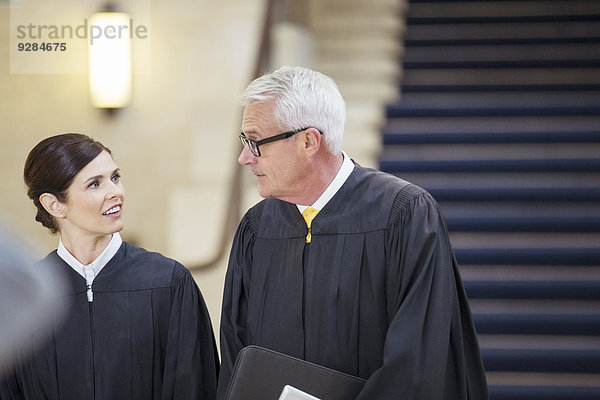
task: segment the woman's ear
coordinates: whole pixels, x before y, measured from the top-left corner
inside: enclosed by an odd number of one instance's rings
[[[48,193],[43,193],[39,198],[40,202],[44,208],[48,213],[56,218],[64,218],[64,204],[59,201],[55,195]]]

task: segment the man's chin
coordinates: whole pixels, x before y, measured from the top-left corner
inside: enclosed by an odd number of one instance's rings
[[[259,182],[258,189],[258,194],[263,198],[267,198],[272,196],[270,191],[269,188],[268,188],[263,185],[262,186]]]

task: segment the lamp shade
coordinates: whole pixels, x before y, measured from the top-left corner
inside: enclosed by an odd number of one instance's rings
[[[89,81],[92,106],[100,108],[120,108],[126,106],[131,100],[131,88],[132,66],[130,22],[130,17],[127,13],[107,12],[103,12],[92,15],[89,22]]]

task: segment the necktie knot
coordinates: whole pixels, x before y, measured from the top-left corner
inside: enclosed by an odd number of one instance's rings
[[[318,213],[320,211],[318,210],[310,207],[305,209],[302,213],[302,215],[305,221],[308,228],[308,233],[306,239],[306,243],[310,243],[311,241],[311,225],[312,221]]]

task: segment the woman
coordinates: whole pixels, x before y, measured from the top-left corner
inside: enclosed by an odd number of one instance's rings
[[[83,134],[62,134],[45,139],[33,148],[25,162],[24,179],[37,210],[36,220],[52,232],[60,234],[58,248],[45,258],[56,271],[56,276],[64,274],[70,286],[66,294],[70,307],[65,323],[55,324],[51,340],[44,343],[34,356],[20,359],[13,375],[0,385],[0,399],[114,400],[119,399],[215,399],[218,362],[211,323],[203,298],[190,273],[184,266],[157,253],[152,253],[122,241],[119,233],[123,228],[122,214],[125,197],[119,169],[113,160],[109,149]]]

